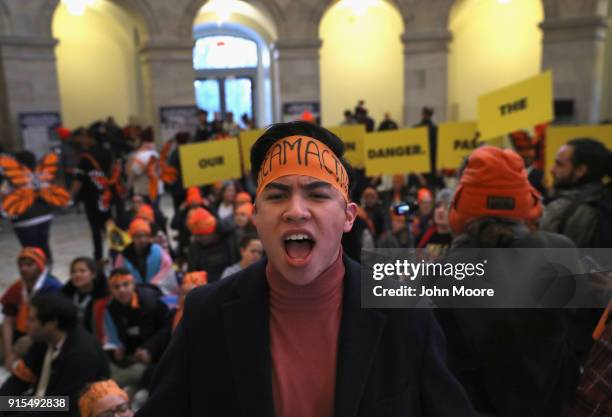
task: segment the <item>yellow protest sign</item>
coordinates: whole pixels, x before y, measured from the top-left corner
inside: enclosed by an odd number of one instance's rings
[[[363,167],[364,163],[364,140],[366,133],[365,125],[361,124],[356,124],[352,125],[346,125],[326,128],[330,131],[340,138],[341,138],[345,145],[345,158],[354,166],[359,167]]]
[[[539,75],[480,97],[478,101],[478,129],[484,139],[490,138],[522,129],[529,128],[539,124],[551,121],[553,117],[552,73],[548,71]]]
[[[179,150],[183,182],[186,188],[191,186],[211,184],[217,181],[222,180],[233,179],[242,177],[241,176],[238,140],[234,138],[192,144],[180,145]]]
[[[364,142],[366,175],[373,176],[384,174],[391,175],[413,172],[420,173],[430,171],[430,166],[428,130],[425,126],[420,128],[393,130],[366,134]]]
[[[250,159],[250,151],[253,145],[256,141],[265,131],[265,129],[254,129],[240,132],[239,136],[240,146],[240,150],[243,167],[245,172],[249,172],[251,168]]]
[[[554,127],[548,127],[546,133],[545,164],[546,184],[552,184],[549,170],[553,167],[556,155],[560,147],[572,139],[581,138],[591,138],[599,141],[605,145],[609,150],[612,150],[612,125],[592,125],[588,126],[576,126]]]
[[[477,122],[446,122],[438,125],[436,170],[459,168],[466,157],[477,148],[484,145],[502,147],[503,143],[503,136],[485,140],[477,136]]]
[[[129,234],[125,231],[116,226],[113,221],[109,220],[106,224],[106,234],[109,247],[115,251],[120,252],[131,243],[131,238]]]

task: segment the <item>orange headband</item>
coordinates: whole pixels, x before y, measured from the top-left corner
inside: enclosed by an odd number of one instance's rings
[[[128,396],[114,381],[109,379],[109,380],[97,382],[90,385],[89,389],[80,397],[78,403],[81,417],[91,417],[93,413],[93,407],[96,401],[98,401],[107,396],[114,395],[118,396],[126,401],[129,400]]]
[[[256,194],[258,197],[267,185],[278,178],[289,175],[303,175],[316,178],[329,184],[340,192],[344,199],[348,202],[348,186],[349,180],[347,172],[341,162],[331,149],[319,140],[306,136],[289,136],[279,140],[268,150],[259,170],[257,181],[258,185]]]
[[[112,275],[109,279],[109,283],[112,285],[116,283],[118,283],[128,281],[134,281],[134,279],[133,275],[129,274],[114,274],[116,275]]]
[[[18,260],[24,258],[28,258],[35,262],[42,272],[44,270],[47,262],[47,258],[43,250],[37,247],[24,247],[18,256]]]

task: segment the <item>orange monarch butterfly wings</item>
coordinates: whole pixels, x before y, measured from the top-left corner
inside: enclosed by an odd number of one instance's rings
[[[2,208],[9,216],[14,217],[20,216],[22,214],[33,204],[36,197],[35,191],[31,188],[18,188],[4,197],[2,203]]]
[[[42,183],[44,182],[49,183],[53,181],[57,173],[59,160],[58,153],[52,152],[45,155],[36,169],[36,173],[40,182]]]
[[[40,196],[47,202],[52,205],[59,207],[66,207],[70,203],[71,197],[69,192],[64,188],[54,184],[50,184],[40,190]]]
[[[7,155],[0,155],[0,172],[7,178],[13,188],[22,187],[32,187],[33,177],[31,170],[24,166],[11,156]]]

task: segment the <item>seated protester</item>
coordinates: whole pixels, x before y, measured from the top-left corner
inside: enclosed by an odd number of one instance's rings
[[[94,303],[98,300],[104,298],[108,295],[108,291],[106,279],[101,271],[97,273],[96,263],[92,258],[86,257],[77,257],[72,262],[70,268],[70,279],[62,288],[62,293],[72,300],[77,309],[77,313],[78,323],[93,334],[95,328],[94,317],[92,312]]]
[[[414,238],[413,236],[405,215],[399,215],[394,212],[393,207],[390,209],[391,229],[383,233],[376,246],[378,248],[410,248],[414,247]]]
[[[46,266],[47,259],[44,253],[40,248],[32,247],[24,247],[18,256],[17,261],[20,275],[20,279],[13,283],[4,293],[0,299],[4,320],[2,324],[2,331],[4,359],[4,364],[7,369],[11,369],[13,361],[24,354],[29,344],[29,339],[26,335],[29,304],[29,300],[37,293],[60,292],[62,285],[58,279],[51,275]]]
[[[176,213],[175,213],[171,223],[171,228],[178,232],[178,237],[177,241],[178,245],[177,252],[179,258],[183,259],[187,257],[187,249],[190,243],[191,234],[187,226],[187,216],[190,210],[196,208],[201,207],[206,208],[207,205],[201,194],[199,187],[189,187],[186,194],[186,200],[181,205]]]
[[[253,202],[251,195],[247,192],[243,191],[237,194],[235,198],[235,206],[236,208],[244,204],[252,204]]]
[[[424,233],[432,225],[433,208],[434,206],[433,201],[433,194],[428,188],[420,188],[417,194],[417,198],[418,210],[412,218],[412,233],[417,243],[420,241]]]
[[[185,299],[190,290],[208,284],[206,271],[195,271],[186,273],[181,284],[178,306],[170,311],[170,314],[168,314],[163,329],[158,335],[155,341],[147,344],[147,350],[151,355],[154,362],[158,362],[168,346],[175,330],[182,317]]]
[[[373,229],[374,231],[374,226],[367,216],[367,213],[359,206],[357,206],[357,214],[351,230],[343,234],[341,241],[344,253],[352,259],[360,263],[361,251],[363,249],[373,249],[375,246]]]
[[[386,229],[386,224],[387,222],[384,211],[380,203],[378,192],[373,187],[369,186],[363,191],[362,198],[362,206],[374,228],[374,234],[375,242],[379,238]]]
[[[136,286],[134,277],[127,268],[117,268],[110,273],[109,284],[111,296],[103,311],[102,348],[110,354],[112,378],[121,386],[146,387],[149,374],[152,370],[153,360],[150,352],[153,351],[168,312],[166,305],[160,299],[160,293],[152,286]]]
[[[109,368],[107,360],[98,342],[90,333],[78,326],[76,308],[69,299],[57,293],[36,294],[31,300],[29,312],[29,334],[34,342],[23,358],[18,361],[12,369],[12,374],[4,383],[0,389],[0,396],[21,396],[30,391],[34,397],[55,396],[69,396],[69,412],[45,413],[45,415],[78,416],[78,410],[75,406],[79,392],[86,384],[109,376]],[[37,416],[37,412],[15,414],[20,416],[27,415]]]
[[[188,271],[207,271],[208,277],[208,282],[211,283],[219,279],[225,268],[231,265],[232,261],[230,248],[228,242],[224,237],[221,229],[217,227],[218,223],[216,218],[209,212],[202,208],[198,208],[191,211],[188,218],[188,226],[192,236],[192,242],[188,249]]]
[[[78,401],[78,406],[81,417],[130,417],[134,416],[129,399],[128,394],[117,385],[115,381],[111,379],[92,383],[85,388]]]
[[[235,206],[236,188],[234,181],[228,181],[223,184],[220,195],[221,199],[216,206],[216,210],[218,217],[222,220],[233,215]]]
[[[418,248],[426,248],[428,253],[435,256],[444,256],[446,252],[450,247],[453,239],[448,219],[448,215],[453,195],[452,189],[444,189],[439,191],[436,197],[436,206],[433,213],[433,223],[423,234],[416,246]]]
[[[167,253],[171,253],[168,243],[165,227],[162,227],[160,223],[157,223],[157,218],[154,209],[148,204],[142,204],[139,208],[136,214],[135,218],[140,218],[148,221],[151,227],[152,233],[152,242],[156,243],[162,247]]]
[[[231,218],[227,218],[221,222],[222,233],[228,232],[227,240],[231,251],[231,260],[237,262],[241,259],[239,248],[243,237],[248,234],[256,234],[256,229],[252,222],[253,209],[254,207],[252,203],[244,203],[236,207],[234,214]]]
[[[138,284],[148,283],[157,286],[164,294],[177,293],[178,287],[171,257],[159,244],[152,243],[151,226],[145,219],[136,218],[130,225],[129,231],[132,241],[122,252],[117,258],[115,265],[117,267],[125,267],[132,275]]]
[[[239,247],[241,257],[240,261],[226,268],[221,275],[221,279],[225,278],[248,267],[252,264],[260,260],[263,255],[263,247],[260,239],[255,235],[246,235],[242,237]]]

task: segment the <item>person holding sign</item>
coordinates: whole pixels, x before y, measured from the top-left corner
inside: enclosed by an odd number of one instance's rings
[[[370,310],[360,308],[361,267],[343,255],[341,244],[342,234],[351,230],[358,208],[348,197],[349,179],[342,141],[324,128],[300,121],[273,125],[257,141],[251,151],[252,170],[258,176],[254,221],[268,257],[215,284],[195,289],[187,296],[183,316],[170,345],[159,365],[148,402],[136,413],[139,417],[170,416],[231,416],[242,415],[314,417],[381,415],[386,414],[413,416],[475,416],[462,389],[445,366],[443,335],[430,310]]]

